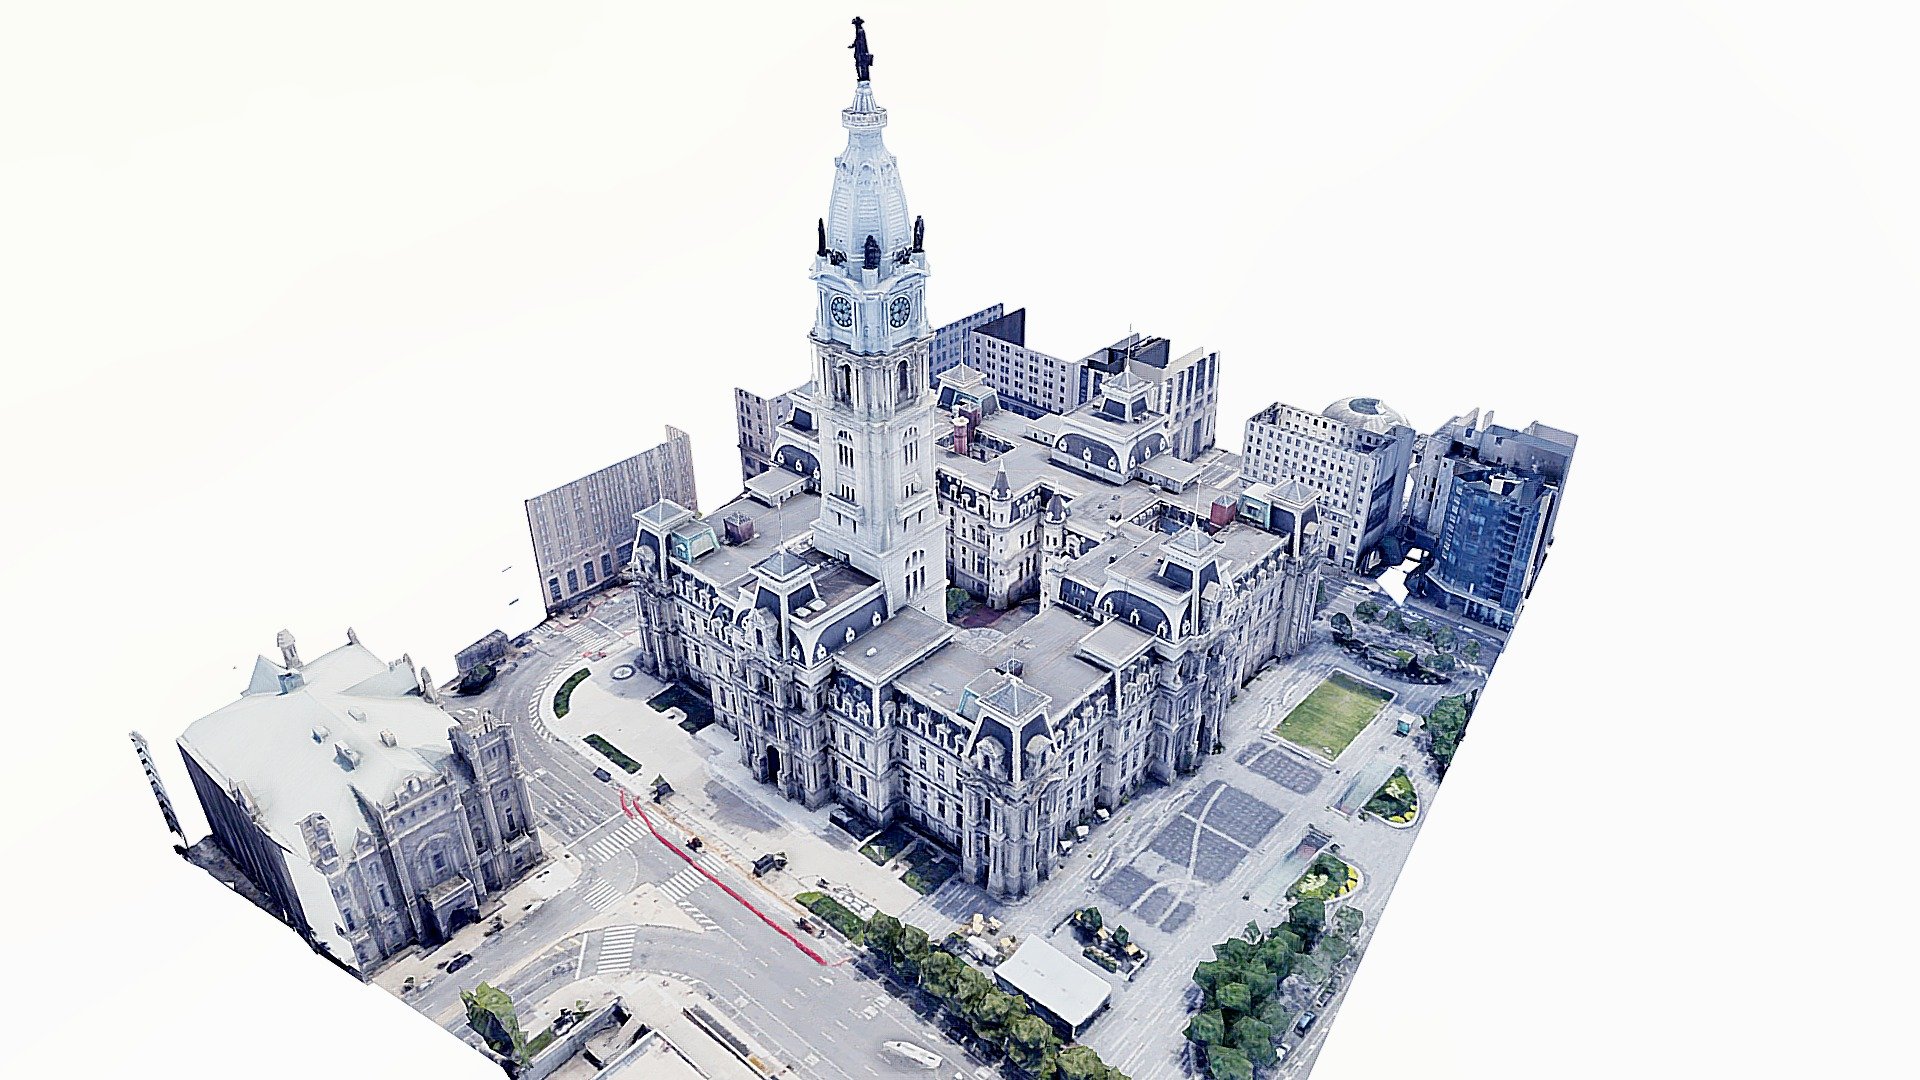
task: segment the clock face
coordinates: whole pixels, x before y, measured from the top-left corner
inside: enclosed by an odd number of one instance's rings
[[[830,309],[833,321],[842,327],[851,327],[853,320],[853,314],[851,302],[845,296],[834,296],[830,302]]]
[[[889,307],[889,322],[895,329],[904,326],[907,322],[911,313],[911,300],[905,296],[899,296],[892,300]]]

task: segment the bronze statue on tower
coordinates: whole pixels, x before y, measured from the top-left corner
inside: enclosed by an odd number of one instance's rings
[[[855,17],[852,21],[855,31],[855,39],[849,47],[854,51],[854,58],[858,80],[866,83],[870,78],[870,68],[873,62],[873,56],[869,50],[862,17]]]

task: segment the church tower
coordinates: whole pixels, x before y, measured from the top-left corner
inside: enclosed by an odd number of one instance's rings
[[[947,531],[934,491],[935,403],[930,387],[932,332],[923,304],[927,269],[921,220],[910,216],[896,161],[881,141],[888,114],[875,103],[869,77],[872,60],[861,19],[856,18],[853,48],[857,80],[852,104],[840,114],[849,142],[837,158],[828,214],[819,221],[812,275],[817,291],[816,323],[811,333],[819,415],[821,509],[815,528],[815,546],[884,582],[889,616],[908,605],[945,619]]]

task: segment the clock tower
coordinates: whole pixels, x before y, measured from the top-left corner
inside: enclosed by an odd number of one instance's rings
[[[812,272],[818,300],[811,341],[819,418],[821,509],[815,528],[815,545],[885,583],[889,615],[911,605],[944,620],[947,543],[945,523],[934,494],[934,399],[929,387],[932,335],[923,304],[927,269],[921,220],[910,217],[896,161],[881,141],[888,114],[875,103],[869,77],[872,60],[861,19],[854,19],[856,83],[852,104],[840,113],[849,141],[837,160],[828,214],[819,221]]]

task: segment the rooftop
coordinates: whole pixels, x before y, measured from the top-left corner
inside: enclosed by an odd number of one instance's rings
[[[338,846],[344,850],[367,823],[355,793],[376,805],[388,803],[410,777],[432,780],[453,755],[448,733],[457,720],[420,696],[413,664],[406,657],[389,665],[358,643],[349,642],[293,670],[259,656],[248,688],[238,700],[192,723],[178,740],[224,787],[240,782],[258,808],[267,831],[296,854],[308,850],[299,823],[314,812],[326,817]]]
[[[1093,1017],[1109,1000],[1112,989],[1107,982],[1037,936],[1029,935],[1011,957],[999,965],[994,972],[998,978],[1076,1030]]]

